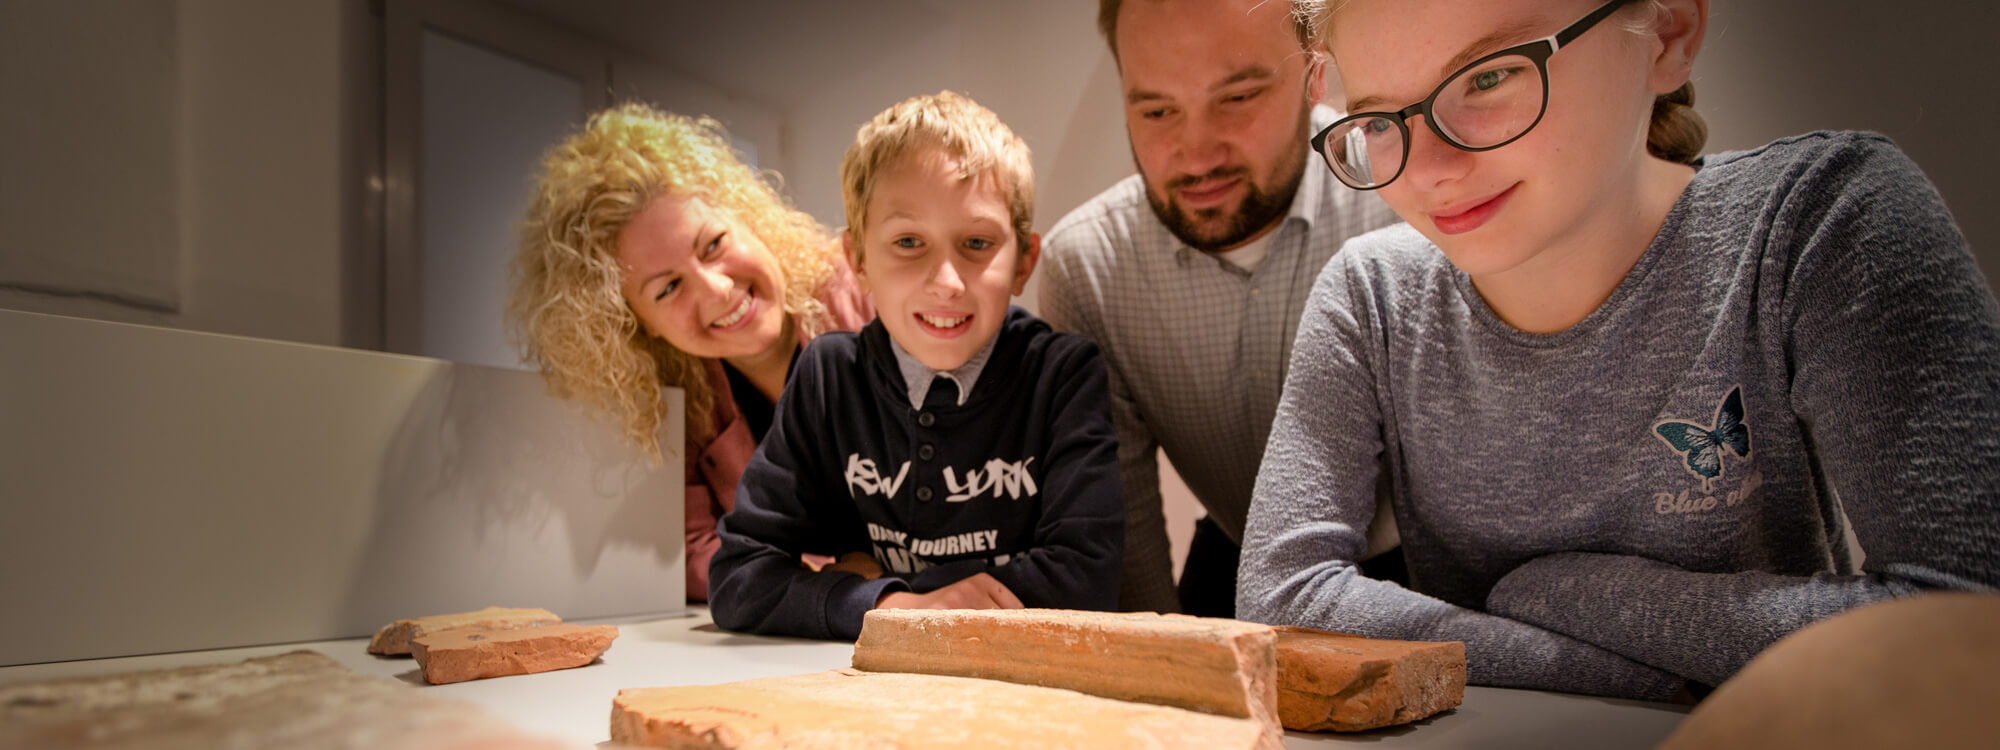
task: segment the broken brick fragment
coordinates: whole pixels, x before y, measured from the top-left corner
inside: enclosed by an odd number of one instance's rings
[[[1277,626],[1278,713],[1285,729],[1305,731],[1358,731],[1413,722],[1461,704],[1467,680],[1464,643],[1384,640],[1304,628]]]
[[[443,684],[494,677],[536,673],[583,666],[595,660],[607,650],[619,632],[615,626],[547,625],[509,630],[451,629],[423,635],[412,641],[413,653],[428,683]]]
[[[406,655],[412,652],[410,644],[412,639],[429,633],[458,628],[493,629],[508,629],[561,623],[561,618],[546,609],[488,607],[477,611],[398,620],[382,627],[370,641],[368,652],[382,655]]]

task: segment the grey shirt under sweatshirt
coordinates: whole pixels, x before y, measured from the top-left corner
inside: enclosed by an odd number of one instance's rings
[[[1466,641],[1473,683],[1662,699],[1686,680],[1718,685],[1769,644],[1808,623],[1862,604],[1931,589],[1992,590],[2000,581],[2000,310],[1935,188],[1888,139],[1873,134],[1815,133],[1706,159],[1646,252],[1602,306],[1571,329],[1541,336],[1505,325],[1435,246],[1405,224],[1355,239],[1321,273],[1307,307],[1248,519],[1237,608],[1241,618],[1398,638]],[[1415,590],[1359,577],[1353,568],[1385,477]],[[1858,568],[1842,539],[1850,522],[1866,559]]]

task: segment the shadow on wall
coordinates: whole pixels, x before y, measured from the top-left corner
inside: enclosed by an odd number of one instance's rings
[[[1122,107],[1122,83],[1115,63],[1105,54],[1094,68],[1062,128],[1060,140],[1056,142],[1048,174],[1037,174],[1036,226],[1045,233],[1071,211],[1126,177],[1137,172],[1128,144]],[[1038,271],[1016,303],[1040,315],[1040,281],[1042,274]]]
[[[1116,63],[1106,54],[1099,61],[1078,99],[1078,104],[1066,123],[1048,175],[1037,178],[1038,187],[1046,186],[1038,199],[1040,205],[1059,209],[1064,213],[1096,196],[1127,175],[1136,173],[1125,128],[1124,113],[1119,104],[1122,100],[1122,85]],[[1050,227],[1062,217],[1062,212],[1046,214]],[[1037,217],[1045,215],[1038,208]]]
[[[320,640],[365,635],[390,619],[499,603],[538,604],[575,618],[680,611],[684,604],[680,465],[652,467],[609,426],[546,394],[538,374],[429,359],[0,310],[0,336],[10,355],[0,361],[0,471],[0,586],[7,609],[34,617],[0,617],[0,665]]]
[[[1868,129],[1888,135],[1922,168],[1946,200],[1991,286],[2000,287],[2000,217],[1986,208],[2000,201],[2000,188],[1992,177],[2000,168],[2000,150],[1989,140],[1987,124],[2000,118],[2000,100],[1977,72],[1987,67],[1990,30],[2000,23],[2000,4],[1919,2],[1891,6],[1859,0],[1759,0],[1712,4],[1707,38],[1695,64],[1696,108],[1711,128],[1707,152],[1753,148],[1778,138],[1821,129]]]
[[[496,606],[548,608],[568,619],[679,611],[684,604],[682,478],[677,464],[653,468],[606,423],[592,419],[580,406],[546,396],[539,376],[494,368],[456,365],[438,370],[420,388],[402,422],[383,449],[371,531],[342,614],[341,631],[361,636],[394,619]],[[677,429],[668,445],[681,444]]]

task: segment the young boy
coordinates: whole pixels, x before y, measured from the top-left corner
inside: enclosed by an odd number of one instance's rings
[[[842,163],[846,254],[879,316],[859,333],[830,333],[817,338],[800,356],[778,404],[778,417],[743,474],[735,508],[719,525],[721,545],[711,564],[711,610],[719,627],[739,631],[853,640],[868,609],[1042,607],[1107,610],[1115,605],[1122,555],[1123,511],[1104,367],[1096,346],[1007,305],[1027,282],[1039,257],[1040,237],[1032,232],[1032,171],[1027,148],[994,114],[966,98],[945,92],[898,103],[862,127]],[[801,553],[839,558],[817,572],[800,565]]]

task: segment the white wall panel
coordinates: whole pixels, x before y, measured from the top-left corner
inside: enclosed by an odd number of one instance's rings
[[[681,457],[653,468],[607,424],[549,396],[535,374],[411,357],[0,310],[0,336],[10,355],[0,359],[0,479],[0,665],[359,636],[397,618],[499,605],[546,607],[570,618],[681,611],[685,595]],[[682,445],[678,399],[663,445]]]

